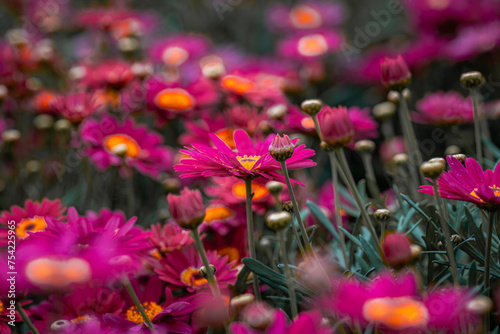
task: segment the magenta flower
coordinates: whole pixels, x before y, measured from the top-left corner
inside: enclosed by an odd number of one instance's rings
[[[249,135],[244,131],[239,129],[234,132],[234,140],[236,148],[236,152],[231,149],[227,144],[214,134],[211,134],[210,137],[216,148],[198,144],[180,151],[190,157],[181,160],[179,164],[174,166],[175,170],[181,173],[180,177],[182,178],[202,176],[206,177],[215,176],[234,176],[240,178],[254,178],[260,176],[270,180],[284,180],[283,176],[276,172],[281,169],[280,164],[271,157],[268,150],[270,144],[274,136],[268,136],[264,142],[258,142],[255,146]],[[308,158],[314,156],[314,151],[310,149],[305,149],[305,145],[300,145],[295,148],[294,153],[291,158],[286,161],[287,166],[289,170],[311,167],[316,164]],[[292,143],[296,144],[299,139],[295,139]]]
[[[191,230],[197,228],[202,222],[205,216],[205,208],[201,194],[199,190],[191,190],[187,188],[184,188],[179,195],[169,194],[167,198],[169,209],[172,217],[180,227]]]
[[[163,140],[159,134],[149,131],[144,125],[136,125],[130,118],[121,123],[116,119],[110,116],[106,115],[97,120],[93,119],[88,119],[83,122],[80,128],[80,135],[82,146],[81,150],[84,155],[87,155],[96,166],[98,170],[103,170],[111,166],[115,166],[119,168],[122,177],[127,177],[131,175],[133,167],[143,174],[155,177],[160,173],[170,170],[173,160],[173,156],[169,148],[161,145]]]
[[[357,141],[365,139],[373,139],[378,137],[378,124],[370,114],[370,108],[361,108],[356,106],[348,107],[348,116],[352,123],[354,132],[354,136],[353,141]]]
[[[109,88],[118,90],[126,86],[134,77],[130,64],[127,63],[120,60],[107,60],[89,68],[88,66],[84,76],[81,80],[84,85],[92,89],[107,89]]]
[[[417,102],[417,107],[418,113],[412,113],[412,119],[417,122],[425,124],[429,124],[447,126],[470,123],[473,121],[473,110],[471,101],[458,93],[453,91],[445,92],[440,91],[432,94],[428,94],[422,99]]]
[[[443,173],[437,180],[438,189],[440,197],[469,202],[475,204],[479,207],[488,210],[495,210],[500,208],[500,190],[497,185],[500,185],[500,168],[498,164],[494,171],[490,170],[483,171],[477,161],[471,158],[466,158],[465,163],[465,167],[459,160],[452,156],[447,156],[447,161],[451,169]],[[421,185],[419,192],[434,195],[433,186],[429,185]]]
[[[170,220],[165,224],[163,226],[160,224],[151,225],[151,234],[148,238],[152,245],[156,248],[159,253],[158,256],[162,256],[162,254],[174,251],[175,250],[180,250],[186,246],[190,245],[194,242],[190,235],[189,231],[181,228],[179,225]]]
[[[199,291],[204,291],[209,289],[208,281],[198,274],[198,270],[203,264],[195,246],[188,246],[180,250],[176,250],[166,254],[164,258],[160,260],[155,269],[160,279],[168,283],[170,287],[174,290],[185,288],[191,293]],[[232,269],[234,262],[228,262],[228,257],[219,255],[213,251],[207,251],[208,262],[216,267],[215,276],[219,285],[221,290],[225,290],[228,283],[234,284],[236,279],[237,271]]]
[[[221,235],[227,235],[231,230],[233,228],[239,227],[243,225],[245,221],[245,214],[242,206],[236,207],[231,207],[220,201],[212,201],[206,210],[206,215],[200,227],[200,231],[212,230]]]
[[[384,86],[389,89],[398,91],[404,89],[410,83],[411,79],[411,73],[406,63],[400,54],[395,58],[386,58],[380,61],[381,80]]]
[[[338,51],[343,40],[342,35],[334,30],[327,30],[325,31],[306,34],[300,34],[296,36],[287,38],[281,41],[278,45],[278,54],[282,57],[304,61],[309,61],[324,57],[329,54]]]
[[[384,140],[380,146],[379,151],[380,157],[382,162],[388,165],[390,165],[394,156],[400,153],[408,153],[405,140],[401,137],[397,136],[392,138]]]
[[[180,66],[188,61],[195,61],[207,53],[210,43],[205,36],[193,34],[178,34],[167,37],[169,38],[158,41],[151,47],[150,52],[151,57],[154,61],[162,63],[168,66],[176,67]]]
[[[49,106],[54,113],[74,123],[78,124],[89,116],[104,110],[105,104],[105,96],[101,93],[89,93],[81,92],[79,93],[74,93],[63,96],[54,97],[50,102]]]
[[[354,135],[354,130],[353,125],[349,117],[346,107],[341,106],[332,108],[327,106],[324,106],[318,115],[318,119],[320,130],[322,140],[332,147],[342,147],[350,143]]]

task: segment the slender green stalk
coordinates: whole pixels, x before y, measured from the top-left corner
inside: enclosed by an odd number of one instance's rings
[[[486,291],[490,289],[490,271],[491,253],[492,243],[493,227],[494,227],[496,211],[491,211],[493,212],[489,212],[488,221],[488,227],[486,243],[485,257],[484,278],[484,288]],[[489,290],[487,293],[490,294]]]
[[[88,161],[85,158],[81,161],[83,162],[84,172],[86,176],[87,182],[87,190],[85,199],[84,204],[84,210],[86,210],[90,209],[93,190],[93,181],[91,172]]]
[[[15,306],[16,309],[20,315],[23,321],[27,326],[32,333],[35,334],[40,334],[40,333],[34,325],[24,310],[21,304],[20,305],[20,301],[16,301]]]
[[[294,217],[295,213],[292,213],[291,223],[292,229],[293,232],[300,252],[303,257],[306,258],[306,253],[299,236],[298,231],[296,226]]]
[[[368,215],[363,201],[356,185],[353,177],[348,166],[347,161],[343,148],[339,148],[336,152],[340,165],[344,172],[347,178],[348,183],[348,187],[352,194],[367,228],[369,231],[373,240],[379,249],[380,252],[380,241],[377,235],[374,227]]]
[[[132,176],[126,180],[127,184],[127,199],[128,213],[129,217],[133,216],[135,211],[134,209],[135,207],[135,197],[134,186],[133,173]]]
[[[399,115],[401,120],[401,124],[404,136],[408,144],[409,154],[408,153],[410,169],[410,174],[414,174],[418,176],[420,180],[419,184],[413,185],[417,188],[422,184],[424,184],[425,180],[420,170],[420,167],[422,163],[422,158],[420,150],[417,142],[416,137],[413,126],[410,120],[410,116],[406,100],[403,95],[402,90],[399,93]]]
[[[348,258],[345,242],[344,234],[340,228],[342,226],[342,222],[340,208],[340,203],[338,191],[338,187],[339,183],[338,179],[337,160],[333,151],[329,151],[328,153],[330,161],[332,177],[332,183],[334,195],[335,218],[337,227],[337,232],[339,236],[339,242],[341,251],[343,256],[345,268],[348,270],[350,269],[350,264]]]
[[[473,105],[474,130],[476,154],[477,160],[481,167],[483,167],[483,161],[482,142],[481,137],[480,120],[478,110],[478,98],[477,89],[471,89],[470,94]]]
[[[365,171],[365,175],[367,183],[368,189],[369,189],[372,196],[372,197],[377,199],[380,198],[380,191],[377,184],[375,174],[373,168],[372,161],[372,157],[371,153],[363,152],[365,153],[361,153],[361,156]]]
[[[289,264],[286,247],[286,243],[283,228],[277,231],[281,256],[281,259],[284,265],[284,269],[285,275],[287,282],[288,292],[289,290],[290,303],[292,319],[296,317],[298,313],[297,301],[295,291],[293,286],[292,275],[290,269]]]
[[[294,193],[285,160],[280,162],[286,182],[289,194],[293,205],[295,217],[297,218],[297,221],[304,241],[305,249],[309,252],[311,256],[315,257],[312,245],[309,240],[307,232],[304,224],[300,215],[300,212],[296,198]]]
[[[151,321],[147,315],[143,307],[132,286],[127,276],[124,276],[123,283],[128,293],[137,309],[143,318],[146,325],[150,330],[151,330],[155,329]]]
[[[253,195],[251,191],[251,178],[245,178],[246,200],[246,214],[247,222],[248,244],[250,253],[250,257],[257,260],[256,252],[254,236],[253,211],[252,206],[252,199]],[[253,272],[253,283],[254,293],[257,300],[261,300],[260,288],[258,279],[257,275]]]
[[[446,243],[446,248],[448,257],[450,264],[450,268],[454,285],[459,286],[459,281],[457,265],[455,257],[451,240],[451,236],[447,221],[447,217],[442,204],[438,190],[437,185],[437,180],[434,178],[433,183],[434,195],[437,209],[438,209],[440,216],[441,227],[443,231]]]
[[[212,293],[214,297],[221,298],[221,293],[215,277],[210,266],[204,247],[202,242],[197,227],[191,231],[191,235],[194,241],[199,254],[203,264],[207,273],[207,280],[209,284]]]

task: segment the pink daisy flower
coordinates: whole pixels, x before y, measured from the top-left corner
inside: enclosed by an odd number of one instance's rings
[[[412,113],[412,119],[417,122],[425,124],[429,124],[447,126],[469,123],[473,122],[473,113],[472,102],[455,91],[444,92],[440,91],[432,94],[428,94],[422,99],[418,101],[416,105],[418,113]]]
[[[193,239],[191,238],[189,230],[181,228],[178,224],[171,220],[168,220],[166,224],[162,225],[158,223],[151,226],[151,234],[148,238],[152,245],[157,249],[158,253],[158,257],[164,256],[163,254],[171,252],[175,250],[180,250],[185,247],[194,243]]]
[[[500,208],[500,189],[498,188],[500,184],[500,168],[498,164],[494,171],[490,170],[483,171],[478,162],[471,158],[466,158],[464,166],[459,160],[452,156],[447,156],[447,161],[451,169],[445,172],[438,178],[437,182],[440,197],[469,202],[475,204],[479,207],[488,210],[494,210]],[[434,195],[433,185],[421,185],[419,192]]]
[[[306,34],[300,34],[296,36],[287,38],[281,41],[278,45],[277,53],[281,56],[287,58],[300,60],[302,61],[313,60],[324,57],[327,55],[339,50],[341,44],[343,40],[342,35],[336,31],[332,30],[326,30],[328,31],[317,32]]]
[[[98,119],[88,119],[83,122],[80,128],[81,150],[84,155],[87,155],[96,166],[98,170],[103,170],[111,166],[115,166],[119,168],[122,177],[127,177],[131,175],[133,167],[139,171],[139,172],[152,177],[157,177],[160,173],[170,170],[173,160],[173,156],[168,147],[162,145],[163,139],[159,134],[149,131],[144,125],[136,125],[130,118],[121,123],[112,116],[105,115]]]
[[[73,93],[63,96],[54,97],[50,102],[49,107],[54,113],[68,120],[73,123],[78,124],[88,117],[103,110],[106,104],[106,98],[102,92],[91,93],[81,92],[79,93]]]
[[[245,213],[242,206],[232,207],[224,203],[220,202],[212,202],[206,209],[206,214],[203,222],[200,226],[200,231],[212,230],[216,232],[221,235],[226,235],[230,232],[232,228],[243,226],[246,222]]]
[[[206,54],[210,46],[210,41],[205,36],[193,34],[177,34],[156,42],[150,49],[150,55],[153,60],[159,63],[162,63],[168,66],[178,67],[189,61],[196,60]]]
[[[185,288],[191,293],[199,291],[203,291],[209,289],[208,281],[198,275],[198,270],[203,264],[199,255],[194,246],[188,246],[181,250],[177,250],[166,254],[164,258],[160,260],[155,269],[160,279],[168,283],[171,288],[175,290]],[[215,276],[219,285],[222,290],[226,289],[228,283],[234,284],[236,279],[237,271],[232,269],[234,262],[228,262],[228,257],[224,256],[219,256],[215,251],[207,251],[208,262],[216,267]]]
[[[205,177],[216,176],[226,177],[233,176],[240,178],[254,178],[260,176],[269,180],[284,180],[283,176],[276,172],[281,169],[280,164],[270,156],[268,149],[275,135],[268,136],[265,141],[254,144],[249,136],[245,131],[239,129],[234,132],[234,140],[236,148],[236,152],[231,149],[228,145],[215,135],[211,133],[210,137],[216,148],[200,144],[196,144],[192,147],[179,151],[190,157],[180,161],[180,163],[174,166],[175,170],[181,173],[180,178],[203,176]],[[294,154],[286,162],[288,169],[292,170],[315,166],[315,163],[308,158],[314,156],[314,151],[310,149],[306,149],[304,145],[300,145],[295,148]],[[299,139],[295,139],[292,143],[296,144]]]
[[[9,211],[3,211],[0,217],[0,247],[3,247],[7,245],[7,227],[9,221],[14,221],[16,226],[15,230],[16,234],[19,239],[26,239],[33,233],[42,232],[46,230],[48,225],[46,218],[51,217],[57,219],[63,219],[67,208],[63,204],[60,199],[50,200],[45,198],[41,201],[34,201],[30,199],[26,200],[23,207],[18,206],[16,205],[11,207]]]
[[[353,126],[354,132],[354,141],[366,139],[373,139],[378,137],[378,124],[370,114],[370,108],[364,108],[353,106],[348,108],[348,115],[351,122]]]

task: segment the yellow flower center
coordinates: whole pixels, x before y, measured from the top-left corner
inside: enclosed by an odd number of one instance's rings
[[[128,135],[122,134],[118,134],[109,136],[104,139],[104,146],[112,153],[120,156],[122,152],[127,156],[132,158],[136,158],[140,152],[140,148],[136,141]]]
[[[52,93],[48,91],[43,91],[36,96],[34,100],[34,107],[39,111],[45,111],[50,109],[50,105],[53,100],[55,99],[55,95]]]
[[[188,58],[189,56],[188,52],[184,49],[179,47],[170,47],[166,49],[165,49],[162,54],[162,60],[163,60],[165,64],[172,66],[179,66],[185,62]]]
[[[316,129],[315,128],[314,120],[310,117],[304,117],[301,121],[301,126],[308,130],[312,129]]]
[[[85,322],[91,319],[90,318],[88,315],[83,315],[85,316],[79,316],[71,320],[71,322],[78,324],[81,323]]]
[[[372,322],[380,323],[395,329],[401,329],[415,327],[423,327],[428,323],[429,317],[428,311],[422,303],[409,297],[399,297],[397,298],[378,298],[367,301],[363,307],[363,315],[366,320]]]
[[[306,56],[318,56],[325,53],[328,49],[328,45],[326,39],[322,35],[317,34],[305,36],[300,39],[298,43],[298,50],[301,55]]]
[[[235,213],[224,205],[211,205],[207,207],[204,222],[208,224],[216,220],[223,220],[232,217]]]
[[[163,308],[154,302],[146,302],[140,305],[144,306],[143,307],[146,314],[150,320],[152,319],[158,314],[163,311]],[[127,320],[131,321],[137,324],[141,325],[144,323],[144,319],[138,310],[136,306],[133,306],[126,311],[126,316]]]
[[[317,27],[322,24],[322,20],[320,14],[314,9],[308,6],[304,5],[300,5],[293,8],[290,13],[290,17],[293,25],[297,28],[312,28]]]
[[[260,156],[250,156],[244,155],[243,157],[239,156],[237,156],[237,159],[243,167],[247,170],[251,170],[259,159],[262,157]]]
[[[229,246],[221,249],[217,250],[217,253],[221,256],[228,256],[228,262],[237,261],[241,260],[240,259],[240,253],[238,249],[234,247]]]
[[[254,200],[258,200],[266,196],[269,192],[265,186],[264,185],[252,183],[251,186],[251,190],[254,195],[253,198]],[[233,195],[241,199],[245,199],[246,197],[246,191],[245,184],[244,182],[240,182],[233,185],[232,189]]]
[[[19,238],[26,238],[29,236],[28,232],[40,232],[44,231],[47,226],[47,224],[43,217],[37,216],[36,216],[32,218],[22,219],[19,225],[17,225],[16,230],[15,228],[16,233]]]
[[[499,188],[495,185],[491,186],[488,187],[493,190],[494,190],[494,195],[498,197],[500,197],[500,188]],[[479,200],[483,203],[485,203],[485,201],[480,198],[477,194],[476,192],[478,189],[479,188],[474,188],[474,190],[469,194],[471,195]]]
[[[177,88],[172,89],[168,88],[161,91],[156,95],[154,100],[156,105],[160,108],[173,111],[183,111],[191,109],[195,103],[195,99],[188,92],[183,89]]]
[[[198,269],[190,267],[189,267],[181,273],[181,277],[182,281],[189,285],[193,287],[196,287],[204,284],[208,281],[204,278],[200,277]]]
[[[227,128],[217,131],[215,134],[223,141],[232,149],[235,149],[236,147],[233,137],[234,129],[230,128]]]
[[[221,82],[223,87],[238,94],[243,94],[247,93],[251,91],[255,88],[255,84],[251,81],[247,79],[240,77],[232,75],[228,75],[228,76],[223,77]]]

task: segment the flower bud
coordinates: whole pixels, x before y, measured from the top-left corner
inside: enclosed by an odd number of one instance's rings
[[[168,192],[177,192],[181,188],[181,184],[179,180],[176,178],[175,178],[170,177],[166,178],[161,182],[164,189]]]
[[[206,78],[213,80],[218,80],[226,72],[224,64],[221,58],[211,55],[204,58],[200,61],[200,65],[202,73]]]
[[[373,108],[373,113],[374,117],[380,120],[384,120],[390,118],[394,116],[396,112],[396,104],[392,102],[387,101],[375,105]]]
[[[480,72],[476,71],[470,71],[472,72],[467,72],[462,74],[460,78],[460,81],[463,87],[467,89],[475,89],[480,87],[484,84],[484,80],[485,81],[483,76]]]
[[[311,116],[318,114],[321,110],[323,106],[322,101],[317,99],[310,99],[302,102],[301,107],[302,111],[306,113]]]
[[[254,302],[255,301],[255,297],[254,295],[249,293],[247,293],[240,295],[236,296],[231,299],[230,304],[231,308],[238,309],[240,309]]]
[[[386,58],[380,61],[381,79],[384,86],[390,90],[401,91],[409,85],[412,77],[407,65],[401,55],[398,55],[396,59]]]
[[[395,232],[395,233],[387,233],[382,241],[382,248],[385,260],[392,267],[398,267],[403,265],[409,262],[412,258],[411,243],[407,236],[403,233]]]
[[[361,153],[372,153],[375,149],[375,144],[373,141],[369,140],[361,140],[355,143],[355,150]]]
[[[285,115],[287,112],[287,108],[285,104],[276,104],[267,109],[267,116],[272,119],[278,120],[282,120]]]
[[[289,213],[285,211],[284,211],[272,213],[267,217],[266,221],[266,225],[271,229],[275,230],[279,230],[285,227],[289,224],[291,217],[290,213]]]
[[[205,209],[201,194],[198,190],[191,190],[187,188],[184,188],[179,195],[168,194],[167,198],[169,209],[172,217],[180,227],[191,230],[196,229],[203,221],[205,217]]]
[[[274,309],[267,304],[262,302],[254,302],[244,308],[241,317],[242,321],[247,324],[254,329],[264,332],[274,320]]]
[[[288,200],[290,201],[286,201],[282,202],[281,206],[283,211],[285,211],[291,214],[295,213],[294,212],[294,209],[292,201]]]
[[[464,163],[466,159],[466,155],[464,154],[456,154],[454,155],[453,156],[453,157],[460,161],[463,164]]]
[[[42,169],[42,165],[40,161],[36,160],[31,160],[26,163],[26,169],[28,173],[32,174],[38,172]]]
[[[477,297],[473,299],[466,304],[466,309],[471,312],[477,315],[484,315],[488,313],[493,307],[493,303],[491,299],[485,296],[477,296]]]
[[[407,163],[408,159],[408,155],[405,153],[399,153],[393,156],[395,157],[392,158],[392,162],[397,165],[403,165]]]
[[[8,90],[6,86],[2,85],[0,85],[0,101],[1,101],[7,96],[8,92]]]
[[[283,185],[281,182],[275,181],[270,181],[266,183],[266,187],[269,192],[274,195],[278,195],[283,189]]]
[[[205,267],[206,266],[203,266],[199,268],[198,272],[201,277],[208,280],[208,276],[209,276],[207,271]],[[216,267],[214,265],[210,264],[210,269],[212,273],[212,275],[215,275],[216,271]]]
[[[21,139],[21,134],[19,130],[13,129],[9,129],[11,130],[7,130],[2,133],[2,139],[7,143],[12,143],[16,142]]]
[[[354,133],[353,125],[349,117],[346,107],[341,106],[337,107],[339,108],[324,106],[318,116],[320,131],[322,140],[331,148],[339,148],[345,146],[350,143],[353,137]]]
[[[286,134],[282,137],[278,134],[277,134],[269,147],[269,152],[272,157],[279,162],[285,161],[293,155],[295,147],[291,139]]]
[[[399,104],[399,93],[396,91],[389,91],[389,93],[387,95],[387,100],[394,103],[395,104]],[[406,87],[403,91],[403,96],[406,101],[409,101],[411,98],[411,91],[407,88]]]
[[[424,162],[421,166],[421,171],[424,176],[432,179],[436,179],[441,175],[445,168],[445,164],[444,163],[440,161],[436,161],[432,162],[428,161],[429,162]]]
[[[46,114],[42,114],[37,116],[33,119],[33,124],[36,129],[41,130],[45,130],[49,129],[53,126],[54,120],[52,116]]]
[[[374,215],[377,220],[381,222],[384,222],[389,220],[391,216],[391,212],[387,209],[379,209],[375,211]]]
[[[456,145],[451,145],[446,148],[444,153],[447,157],[449,155],[454,155],[462,153],[461,152],[461,148]]]
[[[71,129],[71,122],[65,119],[58,119],[54,124],[54,130],[58,132],[63,132],[67,131]]]
[[[462,242],[463,240],[463,239],[460,235],[456,234],[454,234],[450,237],[450,241],[455,244],[458,244]]]
[[[412,256],[411,256],[413,261],[417,261],[420,257],[422,252],[422,248],[421,246],[412,244],[410,247]]]

